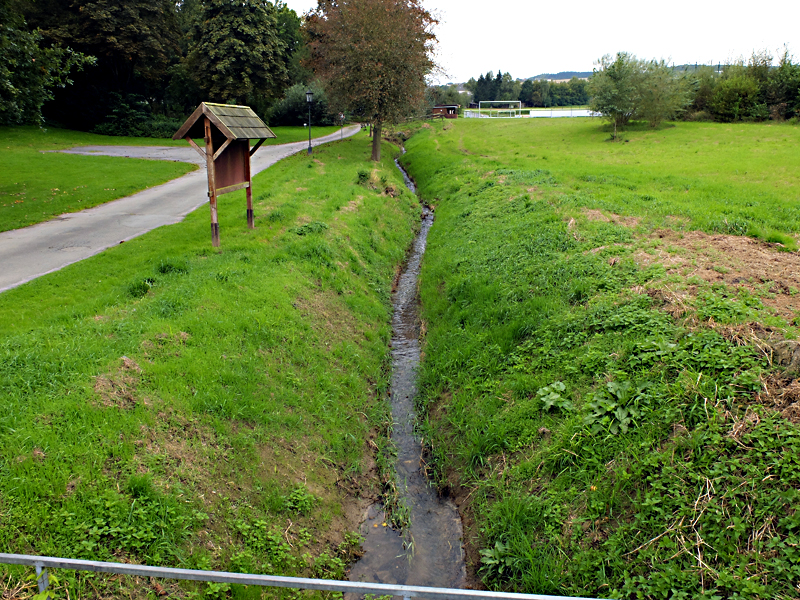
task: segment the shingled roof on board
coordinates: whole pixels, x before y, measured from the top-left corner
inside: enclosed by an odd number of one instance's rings
[[[194,138],[204,138],[204,129],[202,116],[207,116],[226,138],[235,140],[240,139],[264,139],[277,137],[250,107],[245,106],[208,103],[201,103],[180,129],[174,134],[173,139],[182,139],[188,136]]]

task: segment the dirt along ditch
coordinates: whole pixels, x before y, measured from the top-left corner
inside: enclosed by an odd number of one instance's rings
[[[393,584],[459,588],[466,584],[466,570],[462,539],[462,523],[458,510],[452,500],[441,496],[427,478],[423,465],[423,450],[421,442],[414,434],[414,399],[417,392],[417,371],[420,360],[420,333],[419,302],[417,282],[429,232],[434,220],[433,210],[423,205],[422,222],[392,296],[393,309],[391,350],[392,358],[391,398],[393,422],[392,439],[397,449],[396,482],[399,497],[397,510],[407,512],[409,525],[404,532],[394,529],[388,521],[382,505],[371,506],[361,527],[364,555],[350,570],[350,581],[366,581]],[[396,160],[408,188],[416,194],[416,188],[405,171]]]
[[[800,310],[797,305],[800,294],[800,252],[787,252],[781,245],[749,237],[692,230],[685,231],[660,228],[636,236],[636,244],[618,244],[632,248],[634,261],[643,266],[659,264],[664,268],[664,279],[634,288],[634,292],[647,294],[657,301],[661,309],[682,320],[690,327],[711,327],[736,344],[753,346],[763,353],[769,363],[779,371],[762,379],[762,390],[754,395],[753,402],[777,412],[792,423],[800,423],[800,341],[795,340],[791,328],[800,326]],[[698,296],[715,287],[724,287],[731,299],[740,294],[756,297],[763,308],[749,320],[734,324],[719,323],[711,319],[699,319],[695,306]],[[588,220],[611,222],[633,228],[639,225],[639,219],[584,208],[583,214]],[[601,246],[588,252],[595,252],[606,249]],[[681,219],[676,217],[674,221],[681,224]]]

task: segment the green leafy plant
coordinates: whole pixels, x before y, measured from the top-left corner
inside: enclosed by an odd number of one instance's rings
[[[320,233],[330,228],[325,222],[314,221],[294,228],[291,231],[295,233],[299,236],[304,236],[306,235]]]
[[[605,431],[613,435],[620,433],[627,433],[629,428],[635,424],[634,420],[640,417],[642,413],[639,404],[645,396],[646,385],[635,386],[631,381],[616,382],[612,381],[590,396],[591,400],[588,404],[589,413],[584,418],[584,424],[590,426],[593,434]]]
[[[493,547],[480,550],[481,560],[481,566],[480,570],[484,575],[488,579],[502,578],[504,574],[513,566],[513,558],[509,553],[509,547],[498,539]]]
[[[574,406],[570,400],[561,394],[566,391],[566,387],[564,383],[559,380],[550,385],[542,388],[537,391],[537,396],[543,405],[543,410],[548,411],[553,407],[566,411],[574,410]]]
[[[310,511],[319,500],[304,487],[297,487],[285,498],[285,505],[286,509],[302,513],[305,513]]]
[[[57,596],[53,590],[53,586],[59,585],[59,579],[51,572],[47,570],[48,588],[45,590],[32,595],[31,600],[56,600]],[[26,578],[27,581],[32,581],[38,584],[39,578],[35,572]]]
[[[229,583],[219,582],[206,582],[203,598],[207,598],[211,600],[219,600],[224,598],[228,598],[231,590],[231,586]]]
[[[144,297],[155,284],[155,279],[151,277],[146,277],[130,284],[127,289],[129,295],[134,298],[140,298]]]

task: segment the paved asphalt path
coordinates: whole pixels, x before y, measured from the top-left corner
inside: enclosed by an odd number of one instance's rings
[[[158,227],[179,222],[189,213],[208,201],[206,170],[201,168],[179,178],[141,192],[79,212],[63,214],[49,221],[28,227],[0,233],[0,292],[13,288],[38,277],[94,255],[105,249],[136,237]],[[74,148],[65,152],[83,154],[184,161],[204,165],[205,161],[187,143],[187,147],[155,147],[93,146]],[[261,147],[251,159],[252,175],[256,174],[284,158],[307,148],[308,141]],[[341,132],[312,140],[313,146],[341,139]],[[343,137],[349,137],[360,131],[357,125],[343,129]]]

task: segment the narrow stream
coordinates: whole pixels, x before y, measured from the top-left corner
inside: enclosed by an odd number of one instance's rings
[[[401,533],[386,525],[385,517],[380,505],[371,507],[361,529],[365,554],[351,569],[349,580],[412,585],[459,588],[466,582],[466,572],[462,542],[462,526],[459,513],[453,502],[440,496],[427,479],[422,466],[422,445],[414,434],[414,399],[417,392],[417,370],[420,360],[420,326],[417,282],[428,233],[434,219],[433,212],[424,205],[421,228],[414,242],[392,298],[393,312],[391,401],[394,425],[392,437],[398,451],[397,484],[402,500],[410,510],[411,525],[407,538],[411,542],[405,546]],[[416,194],[416,188],[405,171],[396,160],[407,187]]]

